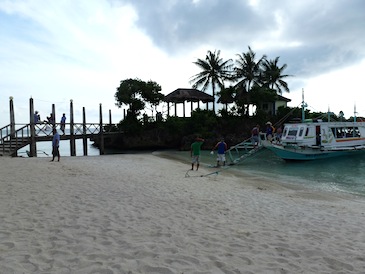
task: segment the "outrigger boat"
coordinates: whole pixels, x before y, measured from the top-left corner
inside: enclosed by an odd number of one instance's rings
[[[276,155],[285,160],[311,160],[357,154],[365,152],[365,122],[358,122],[355,115],[353,122],[324,122],[321,120],[302,119],[301,122],[284,124],[284,127],[280,144],[275,144],[268,141],[263,141],[263,146],[277,154]],[[303,99],[302,108],[304,118],[304,110],[305,104]]]

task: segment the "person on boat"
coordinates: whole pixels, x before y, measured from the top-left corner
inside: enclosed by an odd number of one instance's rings
[[[256,148],[258,146],[259,142],[259,138],[260,126],[257,124],[251,131],[251,140],[253,144],[254,148]]]
[[[200,157],[201,151],[201,147],[204,141],[205,140],[199,137],[196,137],[195,142],[194,141],[191,145],[191,153],[192,165],[191,170],[195,169],[194,168],[194,166],[195,162],[197,166],[196,169],[197,170],[199,169]]]
[[[271,122],[267,122],[266,125],[266,139],[271,142],[272,142],[273,136],[275,130],[274,127],[273,127]]]
[[[225,155],[225,153],[227,149],[227,144],[225,143],[223,138],[221,138],[221,140],[213,147],[212,151],[213,153],[211,154],[214,154],[214,150],[218,148],[217,157],[217,163],[216,167],[220,167],[220,163],[224,163],[223,164],[224,167],[226,162]]]
[[[281,143],[282,133],[282,127],[280,124],[279,126],[276,130],[276,141],[277,145],[279,143]]]

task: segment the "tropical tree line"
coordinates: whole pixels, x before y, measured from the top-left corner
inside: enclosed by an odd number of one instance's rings
[[[199,73],[193,76],[190,82],[193,84],[193,88],[197,88],[201,87],[202,91],[206,91],[210,86],[213,97],[219,96],[218,102],[226,105],[226,111],[228,103],[235,103],[237,112],[242,114],[249,115],[249,104],[257,104],[265,100],[269,101],[274,101],[277,94],[282,94],[283,91],[289,92],[288,83],[283,80],[291,75],[284,74],[284,70],[287,68],[287,64],[279,65],[279,57],[272,59],[268,59],[266,55],[257,58],[256,54],[249,46],[247,53],[237,54],[237,58],[234,62],[232,59],[225,60],[220,57],[220,51],[208,51],[205,59],[199,59],[193,63],[201,69]],[[215,113],[215,104],[213,104],[213,110]],[[231,84],[227,88],[227,83]]]
[[[253,104],[258,106],[260,102],[274,102],[278,93],[282,95],[282,91],[289,92],[288,84],[283,80],[290,75],[284,74],[287,64],[279,66],[279,56],[274,59],[269,59],[264,55],[257,59],[256,54],[249,46],[248,51],[241,54],[237,54],[237,58],[234,62],[232,59],[225,60],[220,57],[220,50],[212,52],[208,51],[204,59],[198,59],[192,63],[200,67],[200,72],[191,77],[190,82],[193,88],[200,88],[204,92],[211,88],[214,99],[213,108],[213,113],[216,114],[215,103],[215,99],[218,95],[218,103],[225,104],[225,109],[220,112],[228,112],[228,104],[235,104],[231,109],[232,113],[239,115],[249,115],[249,105]],[[164,96],[161,92],[161,86],[152,80],[145,82],[139,79],[126,79],[121,81],[116,93],[115,94],[116,104],[119,108],[123,105],[128,105],[127,119],[137,119],[143,109],[148,105],[157,111],[157,107],[163,100]]]

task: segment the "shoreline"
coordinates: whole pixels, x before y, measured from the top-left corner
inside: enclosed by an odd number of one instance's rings
[[[249,173],[243,170],[234,169],[227,165],[227,169],[215,169],[219,174],[223,176],[227,176],[231,175],[239,178],[241,177],[245,180],[245,184],[250,186],[255,187],[261,190],[280,190],[300,191],[304,196],[308,196],[311,194],[305,194],[306,192],[310,193],[314,196],[327,200],[329,195],[340,199],[345,198],[351,199],[353,197],[360,199],[365,199],[363,195],[357,193],[341,192],[335,192],[322,189],[315,189],[310,186],[300,185],[291,180],[284,182],[279,180],[275,178],[270,178],[264,174],[255,172]],[[155,156],[179,162],[186,165],[187,169],[189,169],[190,161],[189,163],[188,151],[186,157],[184,157],[180,154],[175,152],[167,151],[156,151],[151,154],[155,155]],[[207,170],[207,174],[212,172],[213,169],[207,169],[203,166],[207,164],[203,162],[202,167],[203,169]]]
[[[190,162],[166,159],[166,155],[146,153],[81,157],[63,157],[60,162],[49,162],[49,158],[0,158],[0,263],[4,272],[11,273],[173,273],[362,273],[365,268],[364,251],[365,200],[352,195],[339,195],[289,187],[281,183],[254,176],[223,172],[218,175],[201,177],[211,170],[203,167],[191,174],[197,177],[185,177]]]

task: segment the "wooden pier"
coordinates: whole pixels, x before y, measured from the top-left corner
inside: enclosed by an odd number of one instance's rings
[[[15,124],[14,113],[13,98],[10,97],[9,105],[10,113],[10,124],[0,128],[0,156],[17,156],[17,151],[22,148],[28,145],[30,146],[29,157],[37,157],[37,142],[46,141],[52,141],[53,137],[52,129],[54,128],[59,129],[61,124],[54,121],[51,124],[42,122],[35,123],[34,118],[34,106],[33,99],[30,97],[30,122],[27,124]],[[102,118],[102,106],[100,103],[99,112],[99,122],[95,123],[86,123],[85,109],[83,106],[83,123],[74,123],[73,103],[71,99],[70,104],[70,113],[69,118],[70,122],[65,124],[66,126],[65,134],[60,133],[61,140],[70,140],[70,156],[76,156],[76,139],[83,139],[83,155],[88,156],[87,139],[95,137],[99,138],[99,147],[100,155],[104,154],[104,136],[112,134],[121,134],[121,132],[111,132],[112,128],[117,128],[112,124],[111,117],[111,112],[109,109],[109,123],[104,124]],[[52,116],[55,117],[55,106],[53,103],[52,108]]]

